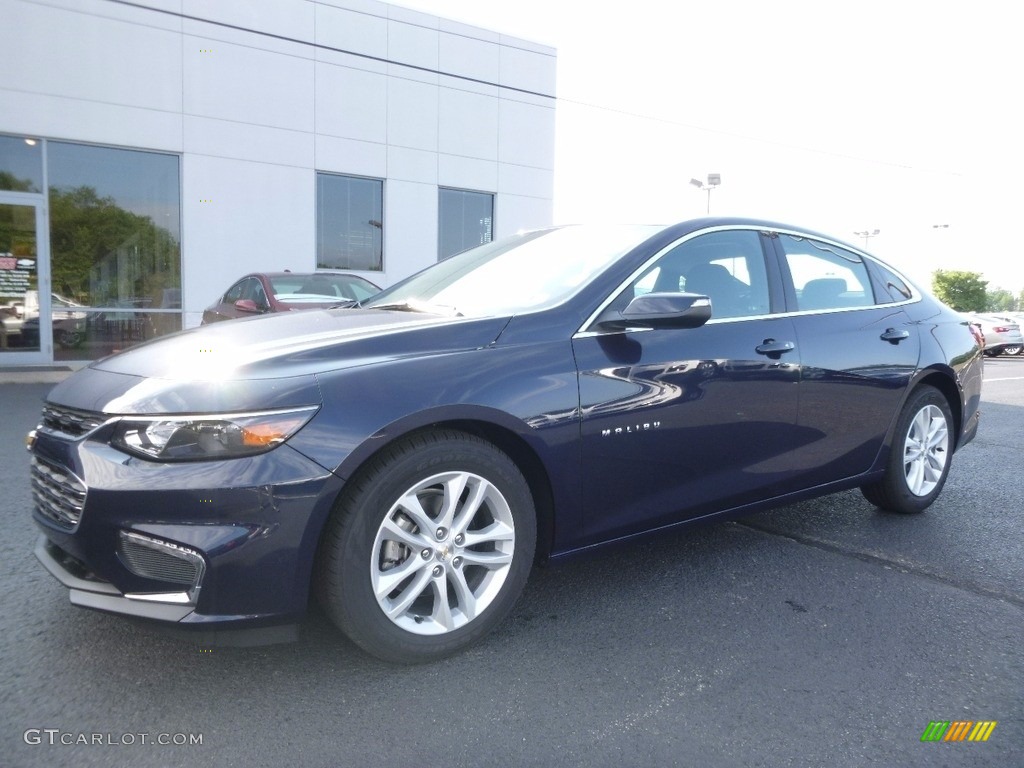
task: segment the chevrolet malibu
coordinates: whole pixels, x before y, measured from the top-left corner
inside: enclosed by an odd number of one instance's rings
[[[39,561],[68,588],[73,604],[172,625],[205,641],[262,642],[294,638],[312,592],[341,631],[369,653],[394,662],[425,662],[456,652],[488,633],[510,612],[537,560],[556,560],[600,545],[671,531],[845,489],[860,488],[870,504],[895,513],[920,513],[940,495],[955,452],[977,434],[982,351],[969,323],[891,268],[853,246],[800,228],[757,220],[704,218],[671,226],[567,226],[520,234],[456,255],[384,291],[359,308],[309,311],[242,320],[186,331],[93,363],[52,389],[29,441]]]

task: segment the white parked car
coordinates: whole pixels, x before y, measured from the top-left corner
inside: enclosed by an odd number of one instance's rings
[[[984,351],[987,356],[994,357],[1004,354],[1009,355],[1019,355],[1024,349],[1024,336],[1022,336],[1020,324],[1017,319],[1001,313],[980,313],[967,316],[970,321],[979,325],[985,338],[985,344]]]

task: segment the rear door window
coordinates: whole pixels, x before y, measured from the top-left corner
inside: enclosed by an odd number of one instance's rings
[[[780,235],[779,240],[783,249],[785,260],[795,293],[797,311],[814,311],[844,309],[876,305],[868,271],[863,259],[857,254],[842,248],[810,239],[788,235]]]

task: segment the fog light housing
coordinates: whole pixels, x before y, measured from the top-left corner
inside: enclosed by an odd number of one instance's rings
[[[142,593],[131,593],[124,595],[130,599],[177,603],[195,603],[205,571],[205,560],[197,551],[181,545],[129,531],[120,531],[117,552],[118,557],[127,570],[139,577],[171,584],[181,585],[184,589],[180,592]]]

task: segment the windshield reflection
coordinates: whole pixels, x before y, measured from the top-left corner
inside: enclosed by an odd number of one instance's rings
[[[477,317],[517,314],[556,306],[572,296],[594,277],[631,249],[659,231],[659,226],[601,226],[579,225],[533,231],[498,240],[451,257],[401,282],[364,303],[364,307],[392,307],[399,305],[406,309],[444,307],[446,313]]]

